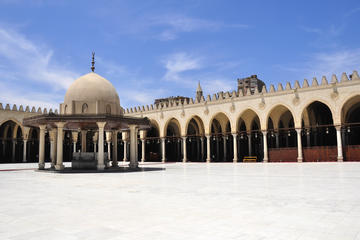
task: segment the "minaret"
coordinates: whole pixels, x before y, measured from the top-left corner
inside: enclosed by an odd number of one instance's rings
[[[199,80],[198,85],[196,92],[196,99],[200,102],[201,99],[203,95],[203,93],[202,89],[200,85],[200,81]]]
[[[95,69],[95,68],[94,64],[95,66],[95,52],[92,52],[92,63],[91,61],[92,66],[91,69],[93,73]]]

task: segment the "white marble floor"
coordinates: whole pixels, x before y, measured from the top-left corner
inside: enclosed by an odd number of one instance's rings
[[[234,239],[259,240],[272,239],[297,240],[314,239],[335,240],[360,239],[360,163],[291,163],[267,164],[197,163],[178,164],[148,165],[150,167],[166,167],[166,171],[158,171],[123,173],[77,174],[59,174],[48,172],[36,172],[32,170],[8,171],[0,171],[0,239],[24,240],[43,239],[76,239],[80,240],[145,239],[159,240],[188,239],[220,240]],[[36,164],[17,164],[15,165],[0,165],[0,169],[31,168]]]

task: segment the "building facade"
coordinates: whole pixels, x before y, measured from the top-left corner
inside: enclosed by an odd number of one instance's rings
[[[161,104],[154,104],[126,109],[122,109],[124,116],[139,117],[147,117],[151,122],[151,129],[138,134],[139,159],[143,161],[220,162],[224,161],[241,162],[251,157],[259,162],[302,162],[325,161],[360,161],[360,77],[355,70],[351,76],[343,73],[339,79],[334,75],[329,80],[324,77],[319,81],[315,78],[309,83],[306,79],[301,85],[297,80],[293,85],[287,83],[285,87],[279,83],[276,89],[272,84],[268,90],[264,84],[260,90],[255,86],[253,94],[246,94],[242,91],[225,92],[204,96],[199,83],[195,97],[178,101],[169,99]],[[1,162],[37,161],[39,130],[35,128],[27,128],[22,125],[22,120],[26,117],[48,112],[46,109],[35,109],[6,105],[0,105],[0,156]],[[80,148],[82,139],[86,138],[87,152],[97,148],[93,138],[97,133],[89,132],[81,132],[75,142],[70,133],[64,133],[64,160],[71,159],[74,148]],[[117,132],[116,143],[112,140],[105,143],[111,146],[112,157],[117,156],[118,160],[129,160],[129,144],[127,132]],[[50,133],[45,134],[45,159],[50,159],[50,148],[52,137]]]

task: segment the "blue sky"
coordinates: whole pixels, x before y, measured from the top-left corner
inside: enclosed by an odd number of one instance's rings
[[[202,1],[198,0],[166,1],[90,1],[0,0],[0,102],[57,108],[62,101],[67,88],[76,78],[90,71],[91,52],[96,51],[96,72],[111,81],[118,91],[122,107],[151,104],[155,98],[180,95],[194,97],[197,84],[200,80],[205,95],[237,88],[236,78],[257,74],[267,85],[290,82],[292,86],[295,80],[311,79],[316,76],[319,80],[324,75],[329,78],[334,73],[340,77],[341,73],[360,69],[360,1],[354,1],[224,1]]]

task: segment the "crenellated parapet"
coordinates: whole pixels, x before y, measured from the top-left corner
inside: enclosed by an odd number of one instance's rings
[[[162,111],[186,108],[196,106],[216,104],[220,104],[228,102],[245,101],[258,98],[262,101],[268,97],[278,96],[290,94],[295,94],[296,99],[300,93],[320,89],[332,89],[335,93],[339,87],[354,83],[360,83],[360,78],[357,71],[353,71],[350,79],[346,73],[342,73],[339,81],[337,77],[334,73],[329,82],[324,75],[319,82],[316,77],[313,78],[310,85],[308,80],[304,78],[302,85],[296,80],[292,86],[290,82],[285,83],[285,88],[282,83],[279,83],[276,88],[275,85],[271,84],[268,90],[265,84],[260,91],[256,88],[253,94],[247,94],[241,91],[221,92],[212,95],[202,96],[199,101],[197,98],[190,98],[183,102],[172,102],[161,104],[153,104],[124,109],[124,114],[134,115],[141,114],[146,114],[147,112]]]
[[[51,107],[48,111],[47,108],[43,108],[43,109],[39,107],[37,108],[34,106],[30,107],[30,106],[23,107],[25,106],[21,105],[18,108],[16,104],[13,104],[12,106],[8,103],[4,106],[1,102],[0,104],[0,111],[7,111],[31,113],[44,114],[53,113],[58,114],[58,110],[57,109],[53,110]]]

